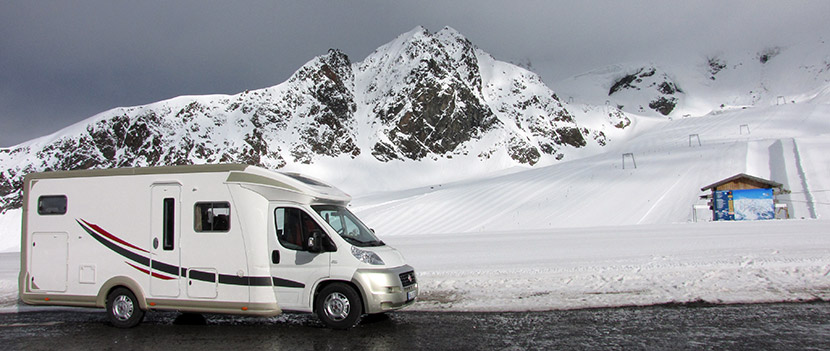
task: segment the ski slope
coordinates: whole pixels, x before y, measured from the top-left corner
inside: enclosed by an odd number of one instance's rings
[[[830,104],[801,104],[751,108],[698,117],[671,120],[640,118],[640,132],[621,146],[600,154],[555,165],[501,176],[437,185],[404,191],[374,194],[355,198],[352,209],[383,235],[433,234],[526,230],[552,228],[694,222],[692,206],[706,203],[699,199],[702,187],[739,173],[745,173],[779,182],[793,193],[779,198],[788,205],[791,218],[820,218],[830,213],[827,173],[830,158],[822,151],[830,147]],[[624,157],[629,152],[634,157]]]

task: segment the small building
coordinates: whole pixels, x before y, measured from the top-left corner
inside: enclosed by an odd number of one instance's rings
[[[713,213],[713,220],[758,220],[762,219],[787,218],[788,216],[786,205],[778,205],[775,196],[787,192],[780,183],[741,173],[701,188],[701,192],[711,190],[710,194],[703,195],[702,198],[710,199],[710,207]],[[787,216],[778,216],[779,209],[783,209]]]

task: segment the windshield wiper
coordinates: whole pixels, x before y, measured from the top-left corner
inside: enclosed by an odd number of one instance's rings
[[[384,246],[385,244],[383,241],[379,240],[375,240],[364,242],[351,237],[343,236],[341,236],[343,239],[352,244],[358,246],[363,247]]]
[[[368,246],[384,246],[385,244],[383,241],[379,240],[373,240],[371,241],[363,243],[366,244]]]
[[[361,245],[367,244],[363,242],[353,238],[345,236],[341,236],[343,239],[350,243],[354,245],[363,246]]]

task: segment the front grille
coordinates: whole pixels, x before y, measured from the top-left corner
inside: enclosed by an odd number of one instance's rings
[[[399,274],[400,279],[403,287],[406,287],[415,284],[416,282],[414,271],[411,271]]]

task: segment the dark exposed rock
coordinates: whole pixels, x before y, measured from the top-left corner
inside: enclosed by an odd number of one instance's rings
[[[387,162],[396,159],[401,159],[395,151],[393,147],[386,143],[381,142],[377,142],[373,148],[372,155],[378,160],[383,162]]]
[[[404,68],[404,72],[377,72],[381,75],[399,73],[406,84],[388,92],[373,108],[380,121],[387,125],[386,136],[395,147],[376,143],[372,153],[378,160],[385,161],[398,158],[421,159],[430,154],[451,154],[462,144],[479,137],[496,126],[499,121],[481,97],[481,79],[473,45],[464,38],[445,33],[450,36],[449,42],[442,41],[423,30],[416,40],[408,41],[398,57],[381,57],[377,60],[393,61],[402,65],[390,67],[394,70]],[[459,54],[452,56],[444,46],[451,46]],[[376,86],[371,84],[369,94],[373,93]],[[401,153],[393,157],[392,152]]]
[[[654,100],[649,103],[649,107],[654,110],[664,115],[670,114],[673,110],[675,108],[677,99],[673,97],[666,97],[662,96]]]
[[[289,81],[300,81],[312,85],[303,93],[314,100],[309,107],[308,113],[299,113],[294,116],[300,120],[310,119],[299,132],[304,145],[294,145],[292,154],[297,162],[310,163],[314,155],[337,156],[341,154],[350,154],[353,158],[361,153],[354,141],[354,124],[354,113],[356,109],[353,92],[353,83],[354,77],[350,61],[346,55],[337,50],[329,50],[328,54],[319,58],[315,64],[305,66],[294,75]]]
[[[527,141],[517,137],[513,137],[508,143],[508,147],[507,151],[511,158],[521,163],[533,165],[539,161],[541,155],[538,149]]]
[[[648,102],[648,106],[652,109],[663,115],[668,115],[673,111],[679,100],[675,95],[684,93],[671,78],[666,73],[660,72],[654,67],[644,67],[637,70],[635,73],[627,74],[615,81],[609,91],[609,96],[629,89],[638,90],[645,90],[648,92],[652,92],[656,95]],[[619,122],[614,125],[623,128],[628,124]]]
[[[707,59],[708,71],[710,74],[710,79],[715,81],[715,76],[721,71],[727,67],[726,63],[721,59],[717,57],[710,57]]]
[[[758,53],[758,58],[761,64],[765,64],[771,59],[779,54],[780,54],[780,48],[776,47],[773,47],[765,49]]]
[[[637,72],[630,74],[626,75],[614,82],[610,89],[608,94],[609,96],[623,89],[636,89],[638,90],[641,89],[632,83],[638,82],[636,83],[642,82],[642,78],[654,76],[656,70],[653,68],[647,70],[646,68],[640,68]]]
[[[665,95],[672,95],[676,93],[677,92],[682,92],[676,86],[673,82],[663,81],[658,86],[658,91]]]

